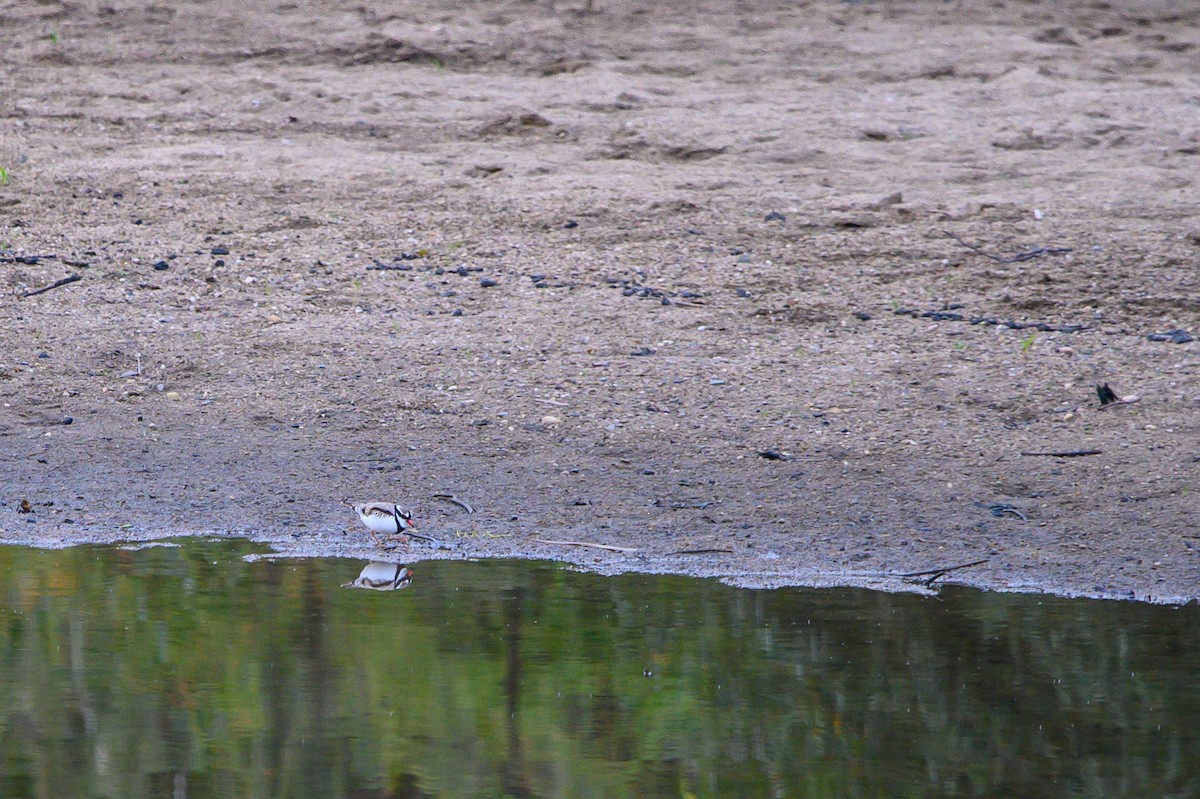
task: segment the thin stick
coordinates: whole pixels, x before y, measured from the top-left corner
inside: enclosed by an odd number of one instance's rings
[[[896,576],[906,578],[924,576],[934,574],[941,574],[960,569],[976,566],[988,562],[987,558],[975,561],[958,565],[908,573],[901,574]]]
[[[1128,398],[1111,401],[1106,404],[1099,406],[1096,410],[1105,410],[1116,407],[1133,404],[1140,401],[1140,397],[1134,397],[1132,398]]]
[[[690,555],[713,554],[731,554],[735,551],[731,549],[713,548],[704,548],[700,549],[680,550],[668,553],[670,555]]]
[[[934,582],[952,571],[982,564],[987,562],[987,559],[982,559],[977,561],[938,569],[899,575],[901,577],[917,577],[927,575],[932,575],[927,579],[921,582],[927,587],[931,587]]]
[[[78,274],[72,274],[67,277],[57,281],[54,283],[39,289],[25,292],[21,296],[26,298],[38,295],[68,284],[82,280],[82,277]]]
[[[1020,455],[1025,456],[1068,457],[1079,457],[1102,454],[1102,450],[1076,450],[1072,451],[1050,451],[1044,452],[1040,451],[1032,452],[1021,452]]]
[[[949,237],[980,255],[999,263],[1016,263],[1031,260],[1046,254],[1058,255],[1073,252],[1072,248],[1055,248],[1039,247],[1007,257],[997,256],[989,253],[977,246],[969,243],[957,236],[947,231],[942,231]]]
[[[433,494],[434,498],[444,499],[464,509],[468,514],[472,514],[476,512],[474,508],[471,505],[452,494]]]
[[[0,263],[14,263],[26,265],[36,265],[42,260],[56,259],[59,257],[55,254],[47,254],[43,255],[0,256]]]
[[[387,539],[415,538],[434,543],[439,543],[436,539],[414,532],[410,528],[403,531],[405,532],[388,534]],[[371,535],[374,535],[373,530]]]
[[[633,553],[639,551],[635,548],[631,548],[581,541],[559,540],[549,540],[537,538],[534,541],[541,544],[565,546],[574,546],[591,548],[628,553]]]

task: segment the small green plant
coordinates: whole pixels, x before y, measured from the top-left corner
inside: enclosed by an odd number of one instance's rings
[[[1021,349],[1022,353],[1028,353],[1033,347],[1036,338],[1036,334],[1030,334],[1027,338],[1022,341]]]
[[[952,347],[957,350],[961,350],[965,349],[966,344],[962,341],[954,341]]]
[[[9,181],[9,174],[7,170],[2,166],[0,166],[0,186],[4,186],[8,185]]]
[[[59,43],[59,36],[56,31],[52,31],[44,37],[52,43]]]

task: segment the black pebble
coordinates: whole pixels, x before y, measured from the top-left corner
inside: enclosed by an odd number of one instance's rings
[[[498,281],[491,278],[482,278],[480,281],[480,286],[485,288],[490,287],[494,287],[498,285]]]
[[[872,319],[872,316],[868,313],[859,311],[853,315],[858,319],[862,321],[868,321]]]
[[[68,416],[63,418],[62,425],[69,425],[73,424],[74,420],[72,416]]]
[[[165,271],[169,269],[169,263],[165,260],[161,260],[153,263],[153,269],[157,271]]]
[[[569,220],[563,225],[564,229],[572,229],[578,227],[578,223],[573,220]]]
[[[217,267],[224,267],[226,262],[222,259],[217,259],[219,260],[216,260],[214,265]]]
[[[214,247],[210,250],[212,255],[229,255],[230,253],[229,249],[225,247]]]
[[[786,220],[786,216],[781,213],[776,211],[772,211],[764,216],[764,221],[768,222],[777,221],[781,222]]]
[[[463,314],[463,310],[460,308],[455,308],[451,315],[457,317],[461,317]]]

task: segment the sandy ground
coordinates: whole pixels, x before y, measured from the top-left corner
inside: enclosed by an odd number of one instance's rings
[[[414,507],[422,530],[444,544],[398,546],[383,558],[507,555],[562,558],[605,571],[632,569],[714,575],[739,584],[903,584],[895,575],[985,560],[944,578],[990,588],[1175,601],[1200,597],[1200,342],[1150,341],[1150,333],[1200,332],[1200,14],[1192,2],[1018,2],[409,2],[6,2],[0,2],[0,168],[0,540],[46,545],[211,532],[247,534],[293,552],[369,556],[375,548],[340,500],[398,500]],[[1099,410],[1097,382],[1140,401]],[[569,539],[637,549],[632,554],[537,542]],[[478,509],[473,516],[432,495],[453,492]],[[1098,451],[1060,458],[1023,452]],[[81,280],[26,296],[73,274]]]

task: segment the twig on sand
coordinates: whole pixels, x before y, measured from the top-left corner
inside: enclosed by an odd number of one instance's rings
[[[713,554],[732,554],[735,550],[722,548],[703,548],[699,549],[690,549],[680,550],[668,553],[670,555],[690,555]]]
[[[78,274],[72,274],[65,278],[59,280],[54,283],[36,290],[27,291],[22,294],[22,298],[26,298],[42,294],[65,285],[82,280],[82,277]]]
[[[636,548],[623,547],[583,541],[561,540],[549,540],[537,538],[534,541],[541,544],[565,546],[574,546],[599,549],[627,553],[634,553],[638,551]]]
[[[1125,398],[1110,402],[1097,408],[1097,410],[1107,410],[1132,404],[1140,401],[1140,397],[1135,396],[1131,396]]]
[[[393,539],[408,538],[415,538],[433,543],[439,543],[437,539],[413,532],[411,528],[401,533],[392,534],[387,537]]]
[[[928,579],[922,581],[926,587],[930,587],[935,581],[951,571],[972,567],[988,562],[987,558],[971,562],[952,566],[922,571],[913,572],[897,575],[902,578],[923,577],[929,575]]]
[[[1081,457],[1102,454],[1102,450],[1073,450],[1071,451],[1028,451],[1019,453],[1022,456],[1034,456],[1057,457]]]
[[[472,514],[476,512],[474,508],[468,503],[458,498],[453,494],[441,494],[434,494],[433,498],[444,499],[464,509],[468,514]]]
[[[1016,263],[1031,260],[1047,254],[1053,255],[1064,254],[1072,252],[1072,248],[1057,248],[1039,247],[1010,256],[999,256],[991,254],[951,233],[942,231],[949,237],[980,255],[999,263]]]
[[[1019,518],[1023,521],[1028,522],[1028,517],[1015,506],[1007,503],[1000,503],[986,504],[978,502],[976,504],[989,510],[993,516],[999,518],[1006,514],[1010,514]]]

